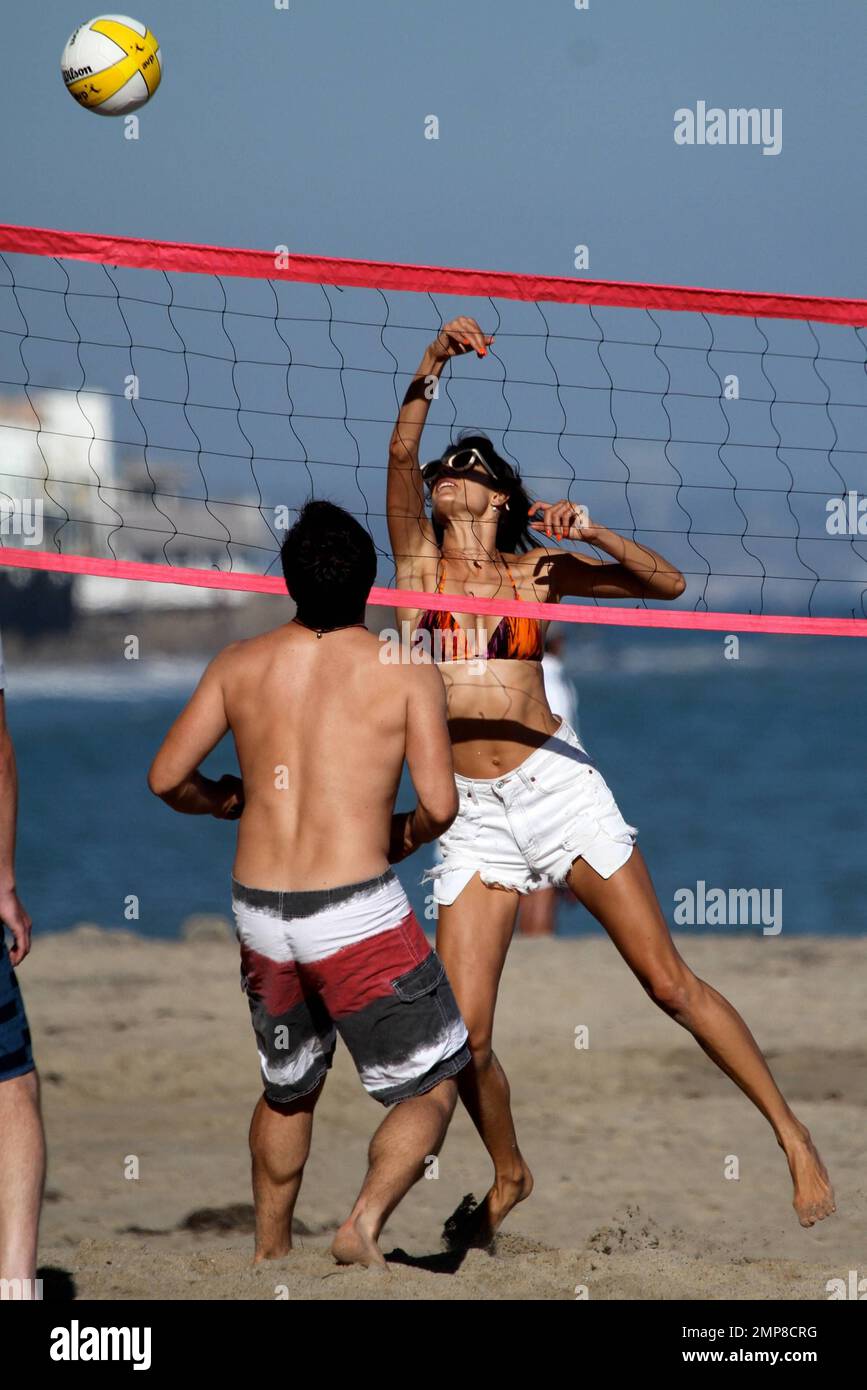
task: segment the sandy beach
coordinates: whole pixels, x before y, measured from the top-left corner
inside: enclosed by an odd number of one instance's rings
[[[247,1126],[259,1090],[257,1061],[232,938],[159,942],[85,926],[62,935],[40,937],[20,972],[42,1078],[50,1157],[40,1256],[46,1297],[145,1299],[574,1299],[582,1288],[590,1299],[827,1299],[826,1280],[867,1273],[867,1057],[862,940],[676,938],[685,958],[743,1011],[797,1113],[809,1125],[835,1180],[839,1213],[817,1228],[803,1231],[794,1216],[786,1164],[764,1120],[687,1035],[651,1005],[607,939],[515,941],[503,981],[495,1046],[510,1078],[518,1132],[537,1184],[533,1197],[514,1212],[492,1252],[443,1253],[441,1223],[468,1191],[481,1197],[488,1179],[487,1157],[460,1107],[439,1160],[439,1175],[419,1183],[389,1222],[381,1242],[391,1261],[387,1277],[337,1267],[327,1251],[332,1232],[349,1209],[364,1173],[366,1144],[382,1112],[364,1093],[341,1045],[317,1112],[312,1153],[297,1210],[296,1249],[289,1258],[253,1268]],[[589,1048],[575,1049],[575,1029],[589,1028]],[[728,1157],[739,1160],[739,1180],[724,1177]]]

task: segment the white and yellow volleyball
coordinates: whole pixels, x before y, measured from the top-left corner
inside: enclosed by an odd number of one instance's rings
[[[128,114],[144,105],[159,86],[162,71],[159,44],[145,24],[127,16],[110,14],[100,16],[78,27],[69,38],[61,58],[62,75],[68,91],[83,106],[99,114],[116,116]]]

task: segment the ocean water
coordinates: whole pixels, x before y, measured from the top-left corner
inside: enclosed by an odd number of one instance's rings
[[[740,910],[739,920],[718,925],[683,925],[681,930],[760,934],[774,916],[785,934],[859,935],[867,931],[867,643],[857,639],[741,637],[738,660],[725,660],[723,635],[597,631],[571,635],[565,663],[578,689],[580,734],[639,836],[666,917],[672,926],[683,891],[765,889],[767,917]],[[203,911],[229,915],[229,885],[235,826],[173,813],[149,793],[145,779],[151,757],[205,664],[198,660],[121,662],[82,669],[18,664],[8,671],[7,707],[21,775],[17,880],[38,932],[65,930],[82,921],[134,929],[149,937],[174,938],[185,916]],[[421,921],[432,928],[430,900],[418,882],[431,857],[429,848],[397,868]],[[558,930],[566,935],[601,930],[579,905],[565,902],[559,910]],[[236,769],[229,739],[204,765],[213,775]],[[411,788],[405,779],[398,806],[411,806]],[[139,917],[126,917],[125,904],[135,897]]]

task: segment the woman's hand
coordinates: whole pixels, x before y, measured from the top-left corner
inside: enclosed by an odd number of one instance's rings
[[[680,571],[657,552],[637,541],[620,535],[605,526],[592,523],[587,507],[564,499],[552,505],[537,501],[530,506],[529,525],[557,540],[583,541],[614,558],[612,564],[574,551],[546,551],[551,556],[550,579],[558,597],[631,598],[676,599],[686,590],[686,581]]]
[[[552,504],[548,504],[538,501],[532,505],[529,516],[529,523],[533,529],[544,532],[546,536],[560,540],[582,540],[593,543],[597,539],[604,528],[592,524],[587,507],[581,504],[575,504],[564,499]]]
[[[484,334],[475,319],[468,316],[459,316],[445,324],[431,346],[431,351],[436,359],[443,362],[454,356],[475,350],[479,357],[486,356],[488,347],[494,342],[493,336]]]

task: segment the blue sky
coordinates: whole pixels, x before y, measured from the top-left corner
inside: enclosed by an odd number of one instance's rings
[[[286,242],[292,251],[569,275],[576,243],[590,246],[590,277],[841,295],[863,293],[865,85],[863,75],[867,12],[860,0],[770,0],[696,4],[694,0],[592,0],[583,12],[570,0],[443,0],[432,6],[397,0],[291,0],[283,12],[269,0],[135,0],[135,17],[148,22],[163,46],[164,84],[141,116],[141,140],[124,140],[122,122],[81,111],[63,89],[58,59],[69,32],[90,14],[64,0],[4,0],[5,62],[1,92],[3,221],[258,248]],[[782,108],[783,151],[769,158],[757,146],[676,146],[673,111],[701,100],[721,106]],[[424,139],[424,117],[439,116],[440,140]]]

